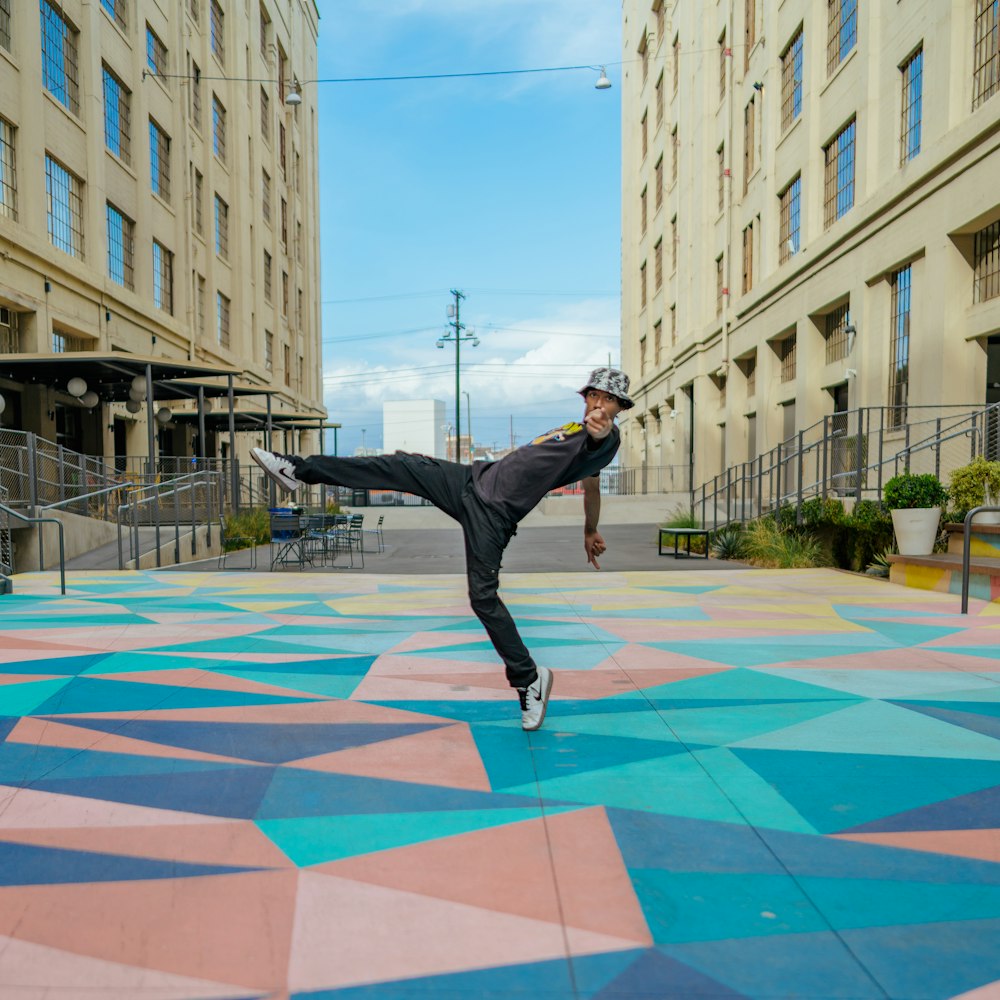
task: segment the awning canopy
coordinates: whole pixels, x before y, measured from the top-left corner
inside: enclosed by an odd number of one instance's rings
[[[303,429],[310,430],[339,428],[340,424],[329,423],[324,414],[315,414],[307,412],[273,411],[271,415],[271,424],[274,429]],[[236,431],[259,431],[267,426],[268,414],[266,409],[252,408],[236,408],[233,414]],[[215,429],[228,427],[229,415],[228,410],[214,410],[204,415],[206,428]],[[180,423],[197,423],[199,418],[197,410],[183,409],[174,409],[171,414],[172,421]]]

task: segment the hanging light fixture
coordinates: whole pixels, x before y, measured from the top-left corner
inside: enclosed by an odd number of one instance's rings
[[[162,407],[156,411],[155,418],[161,424],[165,424],[170,421],[172,414],[170,409],[166,407]]]
[[[68,393],[75,397],[82,397],[87,391],[88,387],[86,381],[82,378],[77,376],[69,379],[66,388]]]
[[[141,402],[145,400],[146,396],[145,390],[136,390],[134,386],[129,391],[129,397],[130,401]]]
[[[94,390],[88,390],[80,397],[80,401],[83,406],[89,409],[97,405],[99,401],[99,396]]]
[[[285,98],[285,104],[289,106],[296,107],[302,104],[301,89],[299,82],[296,77],[292,82],[288,93]]]
[[[145,375],[136,375],[131,382],[131,390],[138,393],[141,393],[141,397],[132,397],[135,398],[145,398],[147,386]]]
[[[612,86],[611,80],[607,77],[605,67],[601,65],[600,70],[600,75],[595,84],[595,89],[602,90],[610,89]]]
[[[133,399],[126,400],[125,407],[129,413],[138,413],[141,409],[141,403]]]

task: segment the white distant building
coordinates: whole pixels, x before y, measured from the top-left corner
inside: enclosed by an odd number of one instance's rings
[[[445,403],[439,399],[390,401],[383,403],[383,432],[384,452],[390,454],[397,450],[420,453],[442,459],[446,457],[446,432],[448,428],[445,417]]]

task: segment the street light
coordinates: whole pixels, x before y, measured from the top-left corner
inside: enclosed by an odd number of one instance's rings
[[[460,448],[461,430],[460,404],[461,400],[460,379],[460,343],[470,341],[473,347],[479,346],[479,340],[473,329],[464,334],[466,327],[460,320],[460,301],[465,298],[463,293],[454,289],[450,291],[456,301],[448,306],[448,325],[453,329],[437,340],[437,347],[442,350],[447,343],[455,342],[455,424],[456,446],[456,460],[461,463],[461,452]]]
[[[474,457],[474,450],[471,423],[471,398],[469,393],[463,390],[462,393],[466,398],[467,424],[467,432],[470,439],[469,455],[470,465]],[[459,446],[460,449],[460,441]]]

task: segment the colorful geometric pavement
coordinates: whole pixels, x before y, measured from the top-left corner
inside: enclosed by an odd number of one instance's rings
[[[469,610],[461,577],[151,572],[72,575],[62,598],[50,573],[16,577],[17,592],[0,602],[0,998],[295,998],[359,1000],[499,998],[929,998],[1000,996],[1000,606],[978,604],[963,618],[956,598],[831,571],[508,575],[503,593],[538,660],[556,670],[554,697],[544,729],[525,735],[493,651]]]

